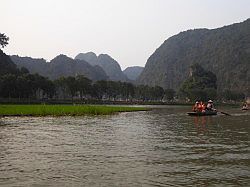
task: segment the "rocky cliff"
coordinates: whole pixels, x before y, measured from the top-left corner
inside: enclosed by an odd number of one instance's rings
[[[250,88],[250,19],[243,22],[234,24],[220,28],[211,30],[205,29],[198,29],[182,32],[168,39],[151,55],[147,61],[145,68],[137,80],[137,84],[145,84],[153,86],[158,85],[167,88],[178,89],[183,81],[187,79],[190,65],[197,63],[202,65],[206,69],[216,74],[217,78],[218,91],[225,90],[225,89],[242,91],[249,94]]]

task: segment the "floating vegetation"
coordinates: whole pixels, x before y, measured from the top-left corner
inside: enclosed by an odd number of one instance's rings
[[[117,106],[113,106],[93,105],[0,105],[0,116],[71,116],[92,115],[104,115],[113,114],[119,112],[129,112],[140,111],[144,111],[148,110],[147,108],[143,107],[137,107]]]

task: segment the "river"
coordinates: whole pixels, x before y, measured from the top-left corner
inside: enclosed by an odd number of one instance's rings
[[[250,141],[249,137],[250,129],[250,111],[242,111],[238,108],[222,108],[233,116],[228,116],[221,114],[216,116],[192,117],[185,115],[190,107],[176,106],[156,106],[150,111],[123,113],[114,115],[91,117],[10,117],[0,118],[0,186],[125,186],[234,186],[246,186],[250,184]]]

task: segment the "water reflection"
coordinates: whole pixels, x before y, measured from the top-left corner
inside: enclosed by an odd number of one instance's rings
[[[202,117],[195,116],[194,119],[194,123],[197,130],[198,134],[205,133],[207,130],[207,126],[206,128],[207,124],[207,120],[205,116],[200,116]]]

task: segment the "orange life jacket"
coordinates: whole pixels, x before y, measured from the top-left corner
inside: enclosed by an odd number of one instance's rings
[[[203,106],[202,108],[202,102],[198,104],[198,110],[201,111],[202,111]]]

